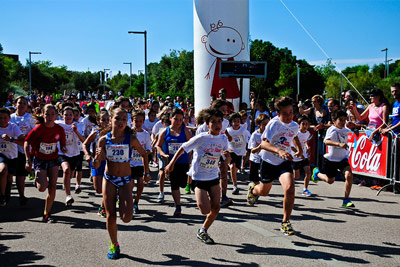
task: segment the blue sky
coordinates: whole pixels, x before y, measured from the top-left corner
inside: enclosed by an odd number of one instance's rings
[[[115,73],[120,70],[124,73],[129,73],[129,66],[121,63],[126,62],[133,62],[133,73],[144,69],[144,39],[142,35],[131,35],[126,32],[148,30],[148,62],[157,62],[172,50],[193,50],[193,0],[116,0],[112,1],[100,0],[33,0],[29,1],[13,0],[0,0],[2,13],[0,17],[0,42],[4,48],[3,53],[18,54],[23,65],[30,51],[41,51],[42,55],[33,55],[32,60],[50,60],[55,66],[66,65],[69,70],[86,71],[98,71],[105,68],[110,69]],[[398,19],[400,12],[400,1],[370,0],[283,0],[326,52],[340,68],[360,64],[376,64],[383,63],[385,55],[380,49],[388,48],[388,59],[400,59],[400,29]],[[311,64],[323,64],[327,58],[301,28],[279,0],[249,0],[251,39],[260,39],[271,42],[278,47],[288,47],[298,58],[307,60]]]

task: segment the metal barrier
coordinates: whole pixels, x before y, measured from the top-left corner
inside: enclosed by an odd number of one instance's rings
[[[377,193],[377,196],[383,190],[393,185],[393,192],[396,193],[396,184],[400,184],[399,173],[399,155],[398,150],[400,138],[396,136],[393,136],[391,132],[385,136],[381,135],[382,141],[379,146],[373,145],[368,139],[365,131],[351,131],[348,136],[348,142],[350,151],[349,162],[353,173],[362,176],[373,178],[381,179],[389,181],[389,183],[381,188]],[[310,157],[310,162],[318,166],[320,166],[321,153],[325,153],[327,147],[322,142],[318,142],[320,139],[319,133],[312,133],[313,137],[310,141],[313,148]]]

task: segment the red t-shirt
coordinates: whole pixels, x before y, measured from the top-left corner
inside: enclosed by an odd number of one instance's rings
[[[40,124],[36,127],[31,131],[30,131],[25,140],[31,145],[31,154],[39,159],[44,160],[52,160],[58,158],[58,152],[57,143],[60,142],[60,147],[66,147],[66,138],[64,128],[56,124],[52,127],[48,127],[44,124]]]

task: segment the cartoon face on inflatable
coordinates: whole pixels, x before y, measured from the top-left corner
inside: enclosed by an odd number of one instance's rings
[[[202,36],[201,40],[209,54],[215,57],[220,58],[231,58],[236,56],[245,48],[243,40],[239,32],[235,29],[231,27],[223,26],[222,22],[219,20],[217,25],[211,23],[211,31],[206,35]]]

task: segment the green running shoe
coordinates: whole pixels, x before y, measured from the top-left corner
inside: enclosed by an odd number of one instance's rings
[[[109,251],[107,255],[108,259],[119,259],[120,255],[120,250],[119,243],[111,244],[111,241],[110,244]]]
[[[320,180],[317,175],[318,175],[318,174],[320,171],[318,167],[315,167],[313,170],[312,177],[311,175],[311,179],[314,183],[318,183],[319,179]]]
[[[342,206],[345,207],[355,207],[355,205],[351,202],[350,198],[347,198],[343,200]]]
[[[191,192],[190,188],[190,184],[187,184],[184,190],[184,194],[190,194]]]

